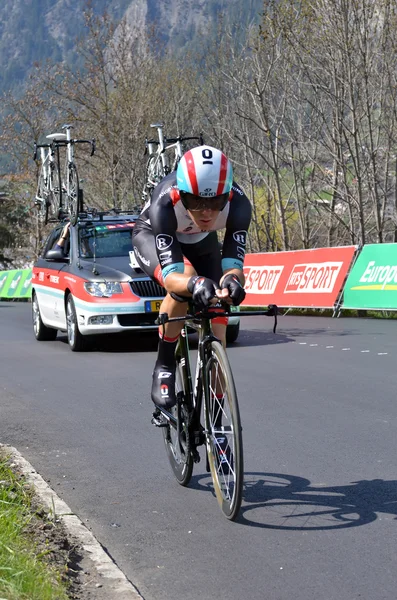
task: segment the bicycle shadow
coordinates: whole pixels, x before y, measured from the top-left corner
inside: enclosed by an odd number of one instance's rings
[[[245,347],[266,346],[290,343],[294,342],[296,340],[290,334],[274,333],[272,331],[244,330],[240,330],[239,336],[235,342],[227,345],[228,350],[234,348]]]
[[[330,486],[311,484],[310,480],[297,476],[275,473],[245,473],[244,479],[243,504],[237,522],[246,526],[289,531],[306,531],[333,530],[366,525],[378,519],[378,512],[393,515],[397,521],[397,480],[385,480],[379,479],[354,481],[346,485]],[[213,485],[207,474],[191,478],[196,489],[211,491],[213,493]]]

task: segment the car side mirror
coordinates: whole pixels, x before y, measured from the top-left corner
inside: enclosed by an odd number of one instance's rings
[[[54,249],[48,250],[46,254],[45,255],[45,259],[47,260],[61,262],[69,262],[69,258],[64,254],[62,249],[58,248],[60,249]]]

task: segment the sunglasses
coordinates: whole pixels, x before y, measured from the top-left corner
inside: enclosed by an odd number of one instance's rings
[[[203,198],[203,197],[196,196],[187,192],[180,191],[180,195],[182,203],[186,210],[193,211],[199,211],[206,210],[210,209],[214,211],[221,211],[226,205],[228,201],[229,197],[229,192],[216,196]]]

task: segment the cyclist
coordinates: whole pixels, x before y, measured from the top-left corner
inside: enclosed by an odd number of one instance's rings
[[[207,307],[221,299],[230,304],[238,305],[245,299],[243,266],[247,233],[251,218],[251,203],[238,185],[233,182],[232,166],[227,157],[218,149],[205,145],[194,148],[183,155],[176,170],[168,175],[157,185],[134,227],[132,239],[135,256],[142,270],[166,289],[167,293],[160,308],[160,313],[168,313],[170,318],[186,315],[188,298],[193,298],[194,303],[200,307]],[[155,405],[168,409],[175,405],[175,349],[182,327],[181,321],[167,324],[159,329],[158,357],[154,367],[151,396]],[[214,333],[225,346],[227,315],[212,320]],[[226,229],[221,253],[216,230]]]

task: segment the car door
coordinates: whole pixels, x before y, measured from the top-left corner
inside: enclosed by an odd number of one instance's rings
[[[63,227],[58,227],[50,235],[47,241],[42,257],[37,266],[38,271],[35,289],[38,299],[42,318],[45,324],[57,327],[64,328],[65,325],[64,296],[63,286],[61,284],[60,272],[65,266],[65,261],[49,260],[46,258],[46,254],[49,250],[54,248],[60,236]]]

